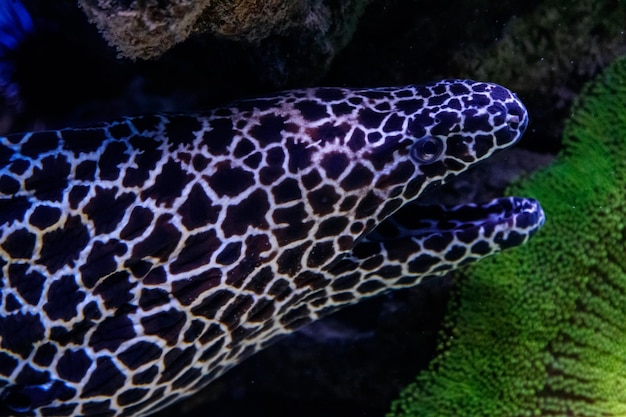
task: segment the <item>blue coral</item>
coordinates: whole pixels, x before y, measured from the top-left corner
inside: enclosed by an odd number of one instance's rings
[[[24,41],[34,30],[34,26],[33,21],[28,11],[19,0],[4,0],[0,2],[0,89],[6,98],[10,100],[16,99],[18,95],[18,89],[17,85],[14,81],[15,71],[15,54],[19,47]]]
[[[6,0],[0,3],[0,52],[3,56],[9,51],[15,50],[25,36],[32,32],[34,28],[33,22],[29,13],[24,6],[19,0]]]

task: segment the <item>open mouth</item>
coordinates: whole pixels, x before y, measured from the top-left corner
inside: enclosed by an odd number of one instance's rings
[[[511,247],[523,244],[542,226],[545,220],[545,215],[537,200],[531,198],[513,197],[503,197],[481,204],[471,203],[449,207],[441,205],[423,205],[416,202],[408,203],[383,222],[354,247],[351,258],[362,265],[372,263],[374,259],[382,257],[389,263],[402,265],[403,270],[398,284],[415,282],[415,276],[441,275],[446,272]]]
[[[468,203],[455,206],[448,206],[436,204],[430,205],[421,204],[417,202],[408,203],[383,222],[367,237],[371,240],[385,240],[409,237],[424,240],[434,236],[452,233],[464,236],[466,240],[471,241],[471,232],[483,229],[489,234],[493,232],[501,233],[497,240],[504,243],[505,235],[511,235],[509,239],[514,239],[515,235],[526,236],[533,233],[540,228],[545,219],[544,214],[537,200],[531,198],[515,197],[501,197],[485,203]],[[517,244],[514,240],[510,244]]]

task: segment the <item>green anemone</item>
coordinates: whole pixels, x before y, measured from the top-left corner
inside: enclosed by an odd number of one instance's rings
[[[440,354],[428,370],[420,374],[392,405],[390,416],[626,416],[626,205],[626,58],[620,58],[582,92],[565,127],[562,151],[553,165],[510,189],[510,193],[538,198],[548,218],[544,227],[527,245],[503,253],[472,266],[460,281],[457,301],[451,306]]]

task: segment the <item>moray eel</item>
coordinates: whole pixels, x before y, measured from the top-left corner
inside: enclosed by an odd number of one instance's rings
[[[287,91],[274,96],[244,100],[203,114],[142,116],[93,127],[11,135],[0,140],[0,414],[35,416],[145,416],[193,393],[275,339],[339,307],[395,287],[408,286],[527,239],[544,221],[537,201],[510,197],[482,205],[468,205],[450,209],[421,207],[414,202],[428,187],[443,183],[518,140],[527,126],[527,112],[518,98],[500,85],[466,80],[446,80],[425,85],[369,89],[322,88]]]

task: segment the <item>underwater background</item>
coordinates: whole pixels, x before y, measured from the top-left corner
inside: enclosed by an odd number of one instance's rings
[[[361,87],[414,84],[445,78],[469,78],[499,83],[516,92],[527,107],[532,121],[521,143],[426,198],[432,201],[455,203],[488,199],[513,192],[540,198],[549,220],[534,242],[480,263],[467,272],[365,301],[303,329],[249,359],[187,401],[161,412],[157,416],[272,416],[495,415],[625,415],[626,327],[621,323],[626,293],[623,222],[626,138],[626,66],[619,58],[626,53],[626,3],[621,1],[463,1],[435,2],[400,0],[197,1],[122,1],[70,0],[23,0],[28,16],[3,16],[10,23],[0,30],[0,134],[86,125],[122,116],[167,111],[183,112],[209,108],[233,99],[284,89],[319,85]],[[504,191],[511,182],[519,183],[512,190]]]

